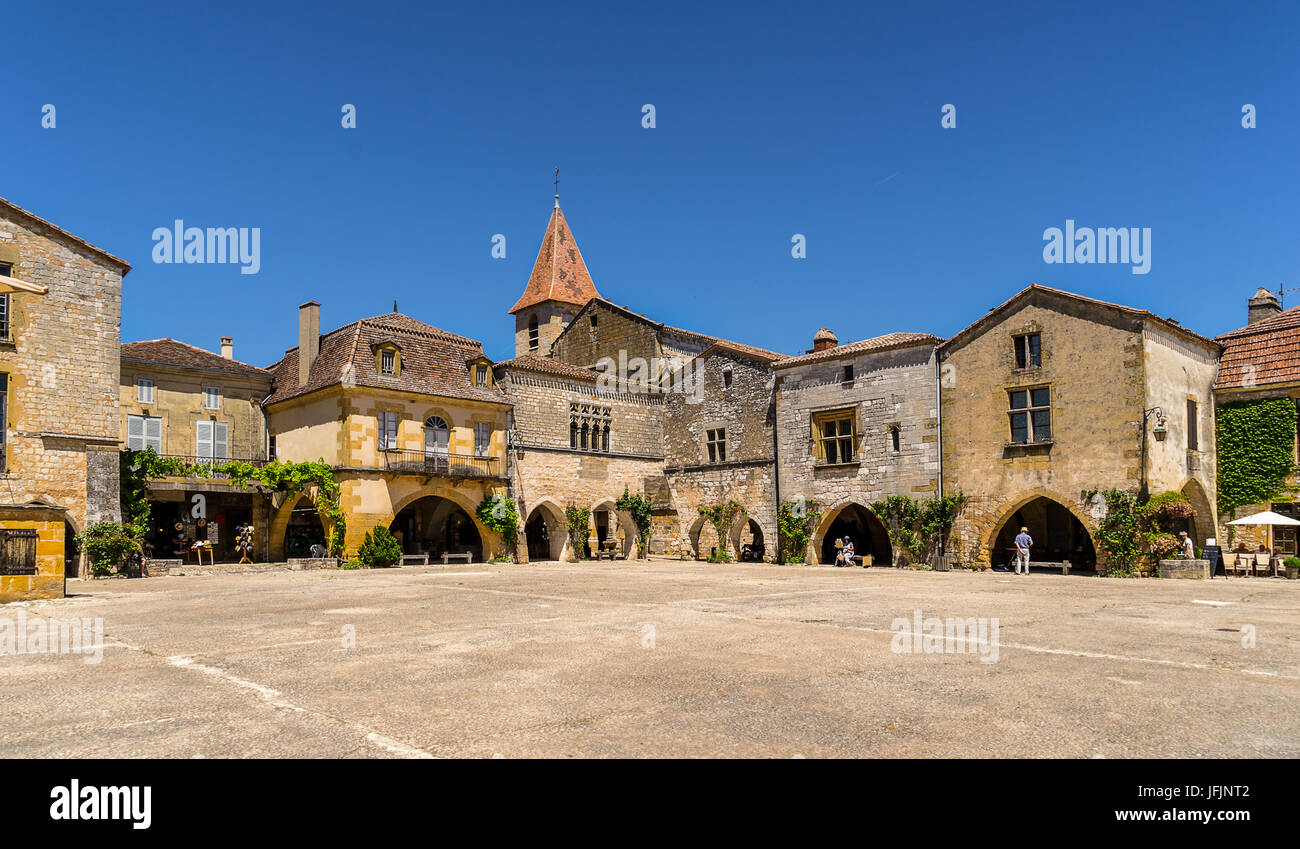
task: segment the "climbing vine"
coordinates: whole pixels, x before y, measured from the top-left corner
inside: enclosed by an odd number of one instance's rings
[[[705,517],[715,529],[718,541],[718,549],[708,557],[710,562],[730,562],[730,556],[727,549],[727,535],[737,516],[746,513],[745,508],[732,498],[725,501],[720,501],[708,506],[702,506],[698,508],[699,514]]]
[[[1085,491],[1084,496],[1102,495],[1107,508],[1107,515],[1101,519],[1093,536],[1097,549],[1106,556],[1107,575],[1118,577],[1136,577],[1141,569],[1152,570],[1158,561],[1178,556],[1181,547],[1174,528],[1182,521],[1194,516],[1195,512],[1183,493],[1167,492],[1155,495],[1143,502],[1129,492],[1113,489],[1101,492]]]
[[[779,558],[780,562],[803,562],[806,556],[807,548],[820,517],[819,503],[798,496],[795,500],[782,503],[778,511],[778,522]]]
[[[589,533],[590,512],[589,508],[570,505],[565,508],[565,516],[571,551],[570,559],[575,562],[584,559],[585,548]]]
[[[121,458],[121,488],[124,511],[141,537],[148,526],[150,514],[147,498],[147,482],[154,479],[174,477],[226,478],[245,489],[251,483],[262,485],[274,491],[281,491],[292,497],[314,487],[313,502],[322,523],[330,529],[329,548],[331,554],[338,556],[343,553],[346,522],[339,503],[341,492],[330,466],[322,461],[312,462],[292,462],[272,461],[261,467],[237,460],[190,463],[178,458],[159,456],[151,447],[141,451],[124,451]]]
[[[893,495],[872,504],[872,510],[882,522],[893,546],[908,551],[916,560],[928,560],[943,550],[956,520],[967,501],[967,497],[960,491],[954,494],[944,496],[936,495],[923,501],[902,495]]]
[[[503,493],[485,494],[476,511],[477,518],[488,528],[501,535],[507,550],[507,557],[514,559],[519,519],[514,500]]]
[[[653,501],[646,494],[631,495],[625,485],[625,492],[614,502],[617,510],[629,513],[638,531],[638,554],[639,558],[645,558],[651,537]]]
[[[1294,448],[1297,430],[1297,410],[1295,402],[1289,398],[1226,403],[1217,410],[1217,450],[1218,506],[1221,513],[1227,513],[1242,505],[1267,502],[1285,490],[1286,479],[1295,471]]]

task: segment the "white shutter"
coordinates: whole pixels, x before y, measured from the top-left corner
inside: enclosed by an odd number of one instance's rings
[[[161,417],[148,417],[143,420],[144,428],[143,440],[146,447],[152,447],[157,453],[162,454]]]
[[[211,458],[213,446],[213,430],[211,421],[198,421],[196,424],[196,456],[200,458]]]
[[[209,386],[205,388],[205,408],[213,410],[220,409],[221,389],[217,386]]]
[[[222,460],[229,459],[228,446],[228,423],[214,423],[214,434],[213,457]]]
[[[129,450],[135,451],[142,450],[145,446],[145,423],[143,417],[132,415],[128,415],[128,422],[127,446]]]

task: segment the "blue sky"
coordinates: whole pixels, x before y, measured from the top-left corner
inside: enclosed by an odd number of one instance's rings
[[[4,69],[0,195],[132,262],[125,284],[123,341],[169,336],[214,349],[221,334],[234,335],[237,358],[266,366],[296,343],[296,306],[316,298],[329,328],[392,308],[482,341],[494,359],[513,355],[511,306],[526,282],[552,205],[552,168],[561,167],[561,202],[601,294],[661,321],[796,354],[823,325],[846,341],[900,329],[952,334],[1032,281],[1153,310],[1210,336],[1245,323],[1245,301],[1257,286],[1300,286],[1300,122],[1296,3],[1088,3],[889,4],[497,3],[478,13],[461,4],[284,4],[23,4],[5,11]],[[152,232],[180,218],[193,227],[261,227],[261,273],[241,276],[238,265],[155,265]],[[1047,265],[1042,232],[1069,220],[1092,227],[1150,227],[1151,273],[1134,276],[1126,265]],[[940,107],[957,106],[957,128],[940,128]],[[339,126],[344,103],[357,106],[357,129]],[[1257,129],[1240,126],[1245,102],[1257,106]],[[507,259],[491,258],[491,238],[506,235]],[[795,233],[807,238],[807,258],[790,257]],[[55,130],[39,125],[47,102],[57,108]],[[656,107],[656,128],[640,126],[645,103]]]

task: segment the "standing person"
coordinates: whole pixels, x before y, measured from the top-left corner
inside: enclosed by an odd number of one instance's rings
[[[1029,574],[1030,552],[1033,542],[1032,538],[1028,532],[1027,527],[1022,527],[1019,534],[1015,538],[1015,574],[1021,574],[1022,566],[1025,574]]]
[[[1195,547],[1193,542],[1186,531],[1179,531],[1181,553],[1184,558],[1189,559],[1195,559]]]

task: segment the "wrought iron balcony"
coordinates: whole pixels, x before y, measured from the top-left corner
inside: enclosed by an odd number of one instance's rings
[[[396,473],[457,478],[497,478],[502,474],[498,469],[498,457],[430,452],[418,450],[384,449],[385,468]]]

